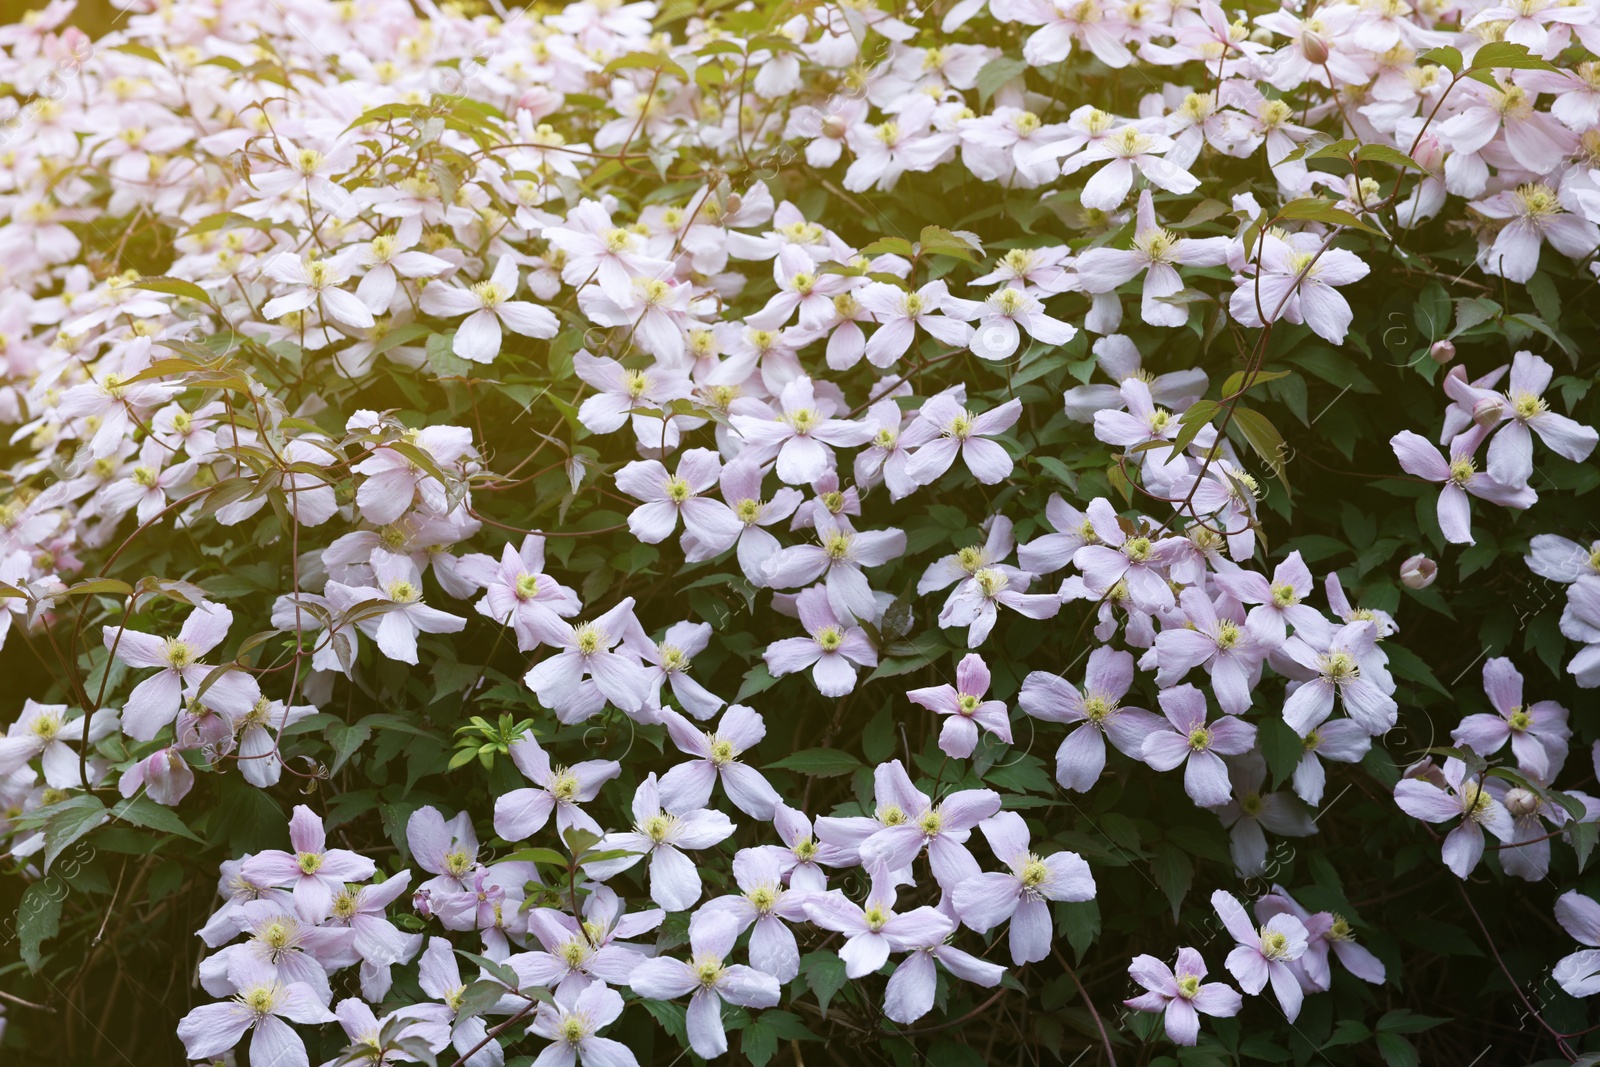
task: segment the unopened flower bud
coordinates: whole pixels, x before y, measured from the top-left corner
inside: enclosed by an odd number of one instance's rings
[[[1316,66],[1321,66],[1327,63],[1329,56],[1329,50],[1325,41],[1316,33],[1308,31],[1301,35],[1300,42],[1300,47],[1305,58],[1312,64]]]
[[[1442,365],[1450,363],[1456,355],[1456,348],[1450,340],[1441,340],[1433,344],[1430,349],[1430,357],[1438,364]]]
[[[1518,787],[1513,787],[1506,792],[1503,803],[1511,815],[1515,818],[1534,814],[1540,806],[1540,802],[1537,796],[1529,790]]]
[[[1443,162],[1444,156],[1444,149],[1437,137],[1430,133],[1424,133],[1418,142],[1415,150],[1412,154],[1413,159],[1425,170],[1431,173],[1437,172]]]
[[[1434,582],[1437,576],[1438,568],[1435,562],[1423,555],[1418,554],[1408,558],[1401,564],[1400,575],[1402,583],[1409,588],[1418,590],[1426,588]]]
[[[1504,410],[1504,403],[1500,397],[1496,396],[1482,398],[1474,403],[1471,411],[1473,422],[1480,427],[1487,428],[1495,426],[1501,421]]]

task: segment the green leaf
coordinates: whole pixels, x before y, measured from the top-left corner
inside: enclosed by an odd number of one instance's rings
[[[16,931],[19,939],[21,956],[31,972],[37,973],[42,963],[41,944],[58,933],[61,910],[68,888],[58,877],[49,876],[31,885],[23,892],[16,917]]]
[[[1281,207],[1276,214],[1282,219],[1313,221],[1335,226],[1357,229],[1380,236],[1380,232],[1347,211],[1335,207],[1333,202],[1322,198],[1306,197],[1293,200]]]
[[[1385,642],[1384,649],[1388,656],[1392,673],[1404,679],[1422,684],[1448,698],[1452,695],[1449,690],[1437,678],[1425,662],[1414,652],[1404,646],[1394,642]]]
[[[1494,301],[1484,297],[1462,298],[1456,301],[1456,324],[1448,338],[1453,338],[1473,328],[1498,316],[1501,312],[1501,306]]]
[[[1397,1009],[1385,1013],[1376,1024],[1376,1031],[1398,1033],[1417,1033],[1426,1031],[1450,1021],[1446,1018],[1415,1015],[1408,1009]]]
[[[734,699],[735,704],[742,702],[751,696],[762,692],[769,688],[776,683],[777,679],[772,676],[764,663],[757,663],[746,672],[741,685]]]
[[[124,821],[133,825],[177,835],[198,843],[205,843],[172,809],[164,807],[145,795],[137,795],[115,804],[110,811],[110,819]]]
[[[1008,82],[1025,74],[1029,67],[1027,63],[1020,59],[1002,55],[991,60],[980,69],[976,77],[976,84],[979,94],[980,106],[985,105],[996,92]]]
[[[1409,168],[1422,171],[1423,167],[1407,154],[1389,146],[1375,143],[1371,144],[1363,144],[1357,152],[1356,157],[1359,161],[1386,163],[1403,168]]]
[[[1257,724],[1259,745],[1273,778],[1273,787],[1277,788],[1281,783],[1290,778],[1303,757],[1304,744],[1298,734],[1280,718],[1268,715]]]
[[[214,303],[208,293],[195,283],[180,279],[162,276],[141,277],[130,283],[134,288],[180,297],[209,305]]]
[[[456,954],[476,965],[507,988],[515,990],[520,988],[520,979],[516,971],[505,964],[494,961],[486,957],[474,954],[460,949],[456,949]]]
[[[1238,393],[1244,385],[1246,378],[1246,371],[1235,371],[1225,381],[1222,387],[1220,395],[1224,398],[1231,397]],[[1273,371],[1261,370],[1250,378],[1250,388],[1289,376],[1291,371]],[[1180,421],[1187,421],[1188,412],[1186,411]]]
[[[1182,903],[1192,885],[1194,877],[1193,863],[1185,851],[1167,840],[1155,845],[1151,866],[1157,882],[1171,905],[1174,921],[1178,918]]]
[[[919,240],[922,255],[941,255],[950,256],[976,263],[979,250],[969,240],[942,227],[929,225],[922,228]]]
[[[1526,46],[1505,41],[1485,43],[1474,53],[1469,71],[1504,68],[1554,71],[1558,68],[1539,57],[1530,53]]]
[[[828,748],[811,748],[794,753],[778,761],[766,765],[766,769],[781,769],[794,771],[815,777],[826,777],[837,776],[851,773],[863,765],[856,757],[848,753]]]
[[[1252,448],[1287,488],[1288,484],[1285,467],[1286,448],[1282,436],[1267,418],[1252,409],[1240,406],[1234,410],[1234,420]]]
[[[1396,1034],[1379,1032],[1375,1036],[1375,1041],[1387,1067],[1418,1067],[1420,1060],[1416,1049],[1404,1038]]]
[[[827,1017],[827,1008],[832,998],[846,983],[846,965],[840,957],[831,952],[816,952],[805,955],[800,962],[802,975],[817,1000],[823,1018]]]
[[[44,870],[48,872],[51,865],[67,847],[106,821],[108,817],[103,803],[95,796],[86,794],[69,798],[39,811],[44,817],[45,851]]]
[[[1461,52],[1456,48],[1449,46],[1443,46],[1430,49],[1417,54],[1416,59],[1418,63],[1430,63],[1445,67],[1454,75],[1458,75],[1462,69],[1464,61]]]
[[[498,859],[497,862],[522,862],[541,863],[557,867],[563,870],[568,870],[569,860],[566,855],[549,848],[534,847],[530,848],[520,849]]]
[[[604,69],[603,73],[609,74],[624,70],[636,69],[655,70],[674,76],[685,82],[690,81],[689,76],[683,68],[666,54],[658,52],[636,52],[624,55],[610,61]]]

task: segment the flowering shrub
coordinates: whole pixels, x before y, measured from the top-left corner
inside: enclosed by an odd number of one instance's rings
[[[61,0],[0,31],[4,145],[0,195],[0,418],[7,426],[0,551],[6,735],[0,742],[3,1050],[21,1062],[619,1066],[704,1061],[879,1063],[1597,1063],[1600,801],[1591,790],[1600,654],[1593,275],[1600,272],[1600,10],[1594,3],[1292,2],[1280,10],[1138,0],[540,5],[136,0],[94,41]]]

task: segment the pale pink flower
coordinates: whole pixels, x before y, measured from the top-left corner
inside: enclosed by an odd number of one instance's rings
[[[1471,531],[1469,494],[1506,507],[1525,509],[1537,502],[1537,494],[1529,485],[1507,485],[1477,470],[1473,456],[1488,431],[1475,427],[1451,441],[1448,462],[1426,439],[1410,431],[1402,431],[1391,438],[1390,443],[1403,469],[1413,476],[1443,485],[1437,504],[1437,515],[1441,532],[1447,541],[1458,544],[1475,544]]]
[[[907,476],[922,486],[933,483],[961,458],[975,479],[986,485],[997,484],[1011,474],[1013,462],[1005,447],[990,439],[1009,430],[1021,415],[1021,401],[1013,399],[989,411],[974,415],[947,393],[929,399],[922,407],[916,420],[900,436],[900,447],[914,450],[906,467]]]
[[[1236,1016],[1243,1005],[1239,993],[1224,983],[1202,983],[1208,972],[1201,954],[1193,948],[1183,947],[1178,950],[1176,969],[1145,953],[1135,957],[1129,967],[1129,976],[1149,992],[1124,1001],[1125,1005],[1142,1011],[1163,1013],[1164,1027],[1168,1037],[1180,1046],[1194,1046],[1198,1042],[1200,1014],[1224,1018]]]
[[[698,868],[683,852],[707,849],[729,837],[736,827],[722,812],[703,808],[669,810],[664,807],[656,774],[650,773],[635,791],[631,806],[635,827],[630,831],[608,833],[595,848],[602,852],[622,851],[627,854],[584,864],[585,873],[602,882],[648,858],[651,900],[669,912],[689,910],[702,895],[702,883]]]
[[[376,868],[371,860],[349,850],[327,848],[322,819],[304,805],[296,805],[289,823],[289,833],[292,852],[268,850],[256,854],[243,865],[242,873],[253,881],[292,889],[296,911],[308,922],[318,923],[329,914],[335,897],[348,882],[361,882],[373,877]]]
[[[946,718],[939,737],[939,748],[952,758],[964,759],[971,755],[977,744],[981,726],[1007,745],[1013,741],[1010,720],[1004,701],[983,699],[990,686],[990,671],[981,656],[969,652],[957,665],[956,686],[946,685],[915,689],[905,693],[908,699]]]
[[[725,962],[732,952],[738,936],[738,925],[730,916],[714,915],[690,927],[691,963],[663,956],[645,960],[636,967],[630,980],[634,992],[647,1000],[669,1000],[692,994],[685,1021],[692,1050],[707,1060],[726,1053],[727,1041],[721,1013],[724,1000],[748,1008],[774,1007],[782,997],[779,981],[771,975],[748,966]]]
[[[1305,995],[1291,965],[1306,952],[1308,936],[1304,925],[1292,915],[1284,913],[1275,914],[1258,929],[1251,921],[1240,902],[1225,890],[1216,890],[1211,897],[1212,906],[1228,931],[1239,944],[1227,956],[1226,967],[1246,994],[1257,995],[1270,983],[1287,1019],[1292,1023],[1298,1016]]]
[[[745,705],[730,705],[715,730],[702,730],[682,715],[667,707],[661,714],[674,745],[692,759],[674,766],[661,777],[659,785],[663,806],[671,810],[706,808],[709,804],[713,787],[720,780],[728,799],[740,810],[758,820],[769,821],[780,799],[777,792],[757,769],[739,760],[740,756],[757,745],[766,735],[766,725],[760,714]]]
[[[1228,802],[1231,790],[1227,769],[1220,755],[1240,755],[1255,745],[1256,727],[1228,714],[1208,724],[1205,695],[1199,690],[1188,684],[1160,691],[1158,698],[1167,722],[1145,737],[1141,751],[1143,760],[1158,771],[1169,771],[1185,763],[1185,790],[1196,804],[1203,807],[1218,807]]]
[[[1397,805],[1408,814],[1424,822],[1438,824],[1461,817],[1460,823],[1445,836],[1442,855],[1445,864],[1460,878],[1465,879],[1479,863],[1483,853],[1485,828],[1502,842],[1513,840],[1515,832],[1512,818],[1497,793],[1503,793],[1502,783],[1490,780],[1481,775],[1469,776],[1466,765],[1458,759],[1448,758],[1441,771],[1429,761],[1411,770],[1395,787],[1394,795]]]
[[[723,467],[717,452],[701,448],[686,450],[680,457],[676,474],[670,474],[658,460],[636,460],[621,468],[615,476],[618,489],[646,502],[628,515],[629,532],[646,544],[657,544],[672,534],[681,516],[684,528],[683,544],[690,561],[709,559],[731,548],[744,530],[741,523],[727,503],[700,495],[717,485]]]
[[[1014,812],[998,812],[978,824],[996,858],[1008,866],[1008,872],[979,874],[955,885],[951,900],[963,924],[981,933],[1009,919],[1009,949],[1014,964],[1020,966],[1048,958],[1054,935],[1048,901],[1082,902],[1094,899],[1096,886],[1087,863],[1074,852],[1060,851],[1042,857],[1032,851],[1027,823]]]
[[[514,333],[539,339],[554,337],[560,325],[552,312],[531,302],[513,300],[521,282],[516,262],[510,255],[502,255],[489,279],[463,288],[443,282],[434,282],[423,289],[420,305],[427,314],[450,318],[467,316],[457,329],[452,344],[452,351],[463,359],[483,363],[493,362],[502,347],[502,325]]]
[[[823,696],[839,697],[855,689],[858,666],[875,667],[878,662],[877,652],[861,627],[844,625],[832,607],[826,589],[815,585],[801,592],[795,602],[802,623],[810,636],[781,639],[768,646],[762,657],[772,677],[780,677],[811,667],[814,684]]]
[[[1523,703],[1523,677],[1507,657],[1494,657],[1485,662],[1482,673],[1484,690],[1495,712],[1469,715],[1451,732],[1453,741],[1485,757],[1495,756],[1508,740],[1524,774],[1537,781],[1548,781],[1566,759],[1571,731],[1567,725],[1568,711],[1562,705],[1548,700],[1530,704]]]
[[[541,830],[554,812],[558,832],[563,835],[574,826],[599,835],[603,829],[578,806],[594,800],[603,784],[619,775],[622,769],[617,761],[595,760],[582,761],[569,767],[554,764],[531,732],[526,732],[510,745],[509,755],[523,776],[534,783],[534,787],[514,789],[496,796],[494,808],[494,833],[508,841],[524,840]]]

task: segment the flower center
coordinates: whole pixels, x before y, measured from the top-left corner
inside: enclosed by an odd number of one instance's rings
[[[1131,560],[1135,562],[1143,562],[1149,558],[1152,546],[1150,540],[1145,537],[1135,537],[1127,540],[1122,547],[1123,553]]]
[[[734,510],[738,519],[747,526],[754,525],[760,516],[762,506],[760,501],[753,499],[747,498],[739,501]]]
[[[835,652],[841,645],[844,637],[836,626],[825,626],[815,633],[815,639],[824,652]]]
[[[958,707],[961,714],[968,717],[975,715],[980,702],[978,697],[971,694],[960,694],[958,698]]]
[[[1192,751],[1199,752],[1206,750],[1212,742],[1212,733],[1206,726],[1196,726],[1189,731],[1187,737],[1189,747]]]
[[[568,769],[559,767],[554,769],[548,788],[549,793],[558,800],[565,801],[570,801],[577,796],[580,786],[578,779]]]
[[[515,585],[515,595],[522,600],[529,600],[536,597],[539,590],[538,575],[524,572],[518,576]]]
[[[299,852],[296,857],[299,868],[304,875],[313,875],[323,866],[323,857],[320,853],[306,852]]]
[[[1049,877],[1049,869],[1040,857],[1035,854],[1029,854],[1022,866],[1019,877],[1024,887],[1031,890],[1035,889],[1046,882]]]
[[[1289,941],[1287,935],[1277,931],[1263,931],[1260,938],[1261,954],[1271,961],[1283,958],[1288,951]]]
[[[737,753],[731,741],[723,739],[717,739],[710,742],[710,761],[717,766],[722,766],[732,762]]]
[[[1461,457],[1452,461],[1449,466],[1449,476],[1451,481],[1458,485],[1464,485],[1470,481],[1475,473],[1475,465],[1470,457]]]
[[[691,490],[687,481],[680,477],[675,476],[668,479],[665,488],[666,496],[674,503],[681,504],[691,497]]]
[[[475,857],[462,849],[456,849],[446,855],[444,865],[447,873],[458,879],[467,873],[474,865]]]
[[[592,655],[599,651],[602,646],[602,635],[593,624],[586,624],[577,631],[575,642],[578,652],[583,655]]]
[[[190,647],[186,642],[176,639],[166,639],[163,655],[170,667],[176,670],[182,670],[195,662],[194,656]]]
[[[1216,641],[1219,648],[1225,650],[1232,649],[1238,644],[1241,634],[1238,624],[1230,620],[1223,620],[1219,625]]]
[[[1300,598],[1291,586],[1286,583],[1274,583],[1271,588],[1272,602],[1281,609],[1298,603]]]
[[[919,821],[919,826],[925,836],[934,837],[940,833],[942,825],[942,816],[936,810],[929,810]]]
[[[1323,659],[1323,672],[1331,681],[1340,682],[1352,680],[1359,677],[1360,670],[1353,657],[1347,652],[1339,651],[1326,655]]]
[[[903,810],[897,806],[891,805],[882,809],[878,813],[878,821],[886,827],[891,827],[901,825],[907,822],[907,817]]]
[[[655,844],[661,844],[666,840],[677,820],[673,817],[662,812],[647,819],[641,829],[644,834]]]
[[[420,599],[420,592],[414,584],[406,580],[398,579],[389,583],[387,591],[391,599],[398,603],[413,603]]]

